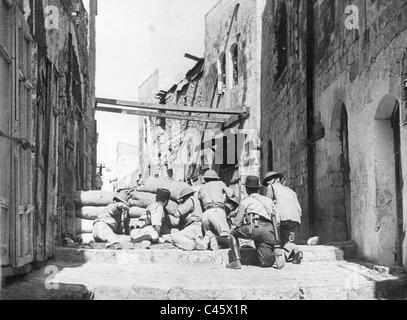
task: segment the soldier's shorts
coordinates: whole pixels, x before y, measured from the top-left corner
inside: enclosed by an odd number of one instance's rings
[[[102,221],[97,221],[93,226],[93,236],[96,242],[101,242],[106,243],[106,247],[116,243],[120,243],[120,241],[119,237],[112,229],[109,225]]]
[[[281,242],[281,246],[284,250],[286,256],[286,260],[290,262],[292,261],[295,254],[299,252],[299,250],[295,243],[296,235],[300,226],[301,225],[297,222],[289,221],[282,221],[280,225]]]
[[[212,231],[215,235],[223,237],[226,237],[230,235],[230,229],[229,225],[227,221],[226,211],[220,208],[214,208],[208,210],[204,212],[203,217],[203,225],[205,230],[208,231]]]
[[[159,236],[152,226],[147,226],[141,229],[139,228],[131,230],[130,234],[131,238],[133,241],[145,236],[150,236],[152,241],[157,241],[159,238]]]
[[[253,240],[257,249],[257,253],[260,264],[263,268],[269,268],[273,266],[275,262],[275,249],[276,239],[272,223],[267,222],[259,221],[259,227],[254,227],[251,233],[250,226],[244,226],[237,228],[231,232],[232,236],[238,239]]]
[[[202,227],[202,223],[200,222],[196,222],[188,226],[181,231],[172,235],[171,238],[174,245],[179,248],[186,251],[191,251],[195,249],[196,248],[196,244],[195,240],[203,237]]]

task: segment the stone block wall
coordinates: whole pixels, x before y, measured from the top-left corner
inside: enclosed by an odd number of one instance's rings
[[[401,146],[402,178],[406,179],[406,137],[406,127],[402,125],[406,121],[405,96],[402,86],[406,73],[406,64],[405,51],[407,35],[407,3],[403,1],[352,1],[358,9],[359,29],[350,30],[344,25],[347,18],[345,12],[346,2],[328,0],[315,3],[315,38],[316,47],[315,116],[325,129],[325,137],[316,143],[316,158],[317,220],[321,236],[328,240],[343,239],[343,178],[341,174],[340,154],[338,150],[339,137],[337,127],[340,107],[345,106],[348,116],[350,184],[351,193],[349,219],[350,238],[356,241],[361,255],[381,264],[395,265],[397,254],[397,231],[395,173],[393,139],[390,119],[396,105],[400,105],[401,120],[399,124],[401,132]],[[404,217],[407,206],[406,198],[407,193],[405,186],[401,191],[403,199]],[[404,242],[404,265],[406,265],[406,246]]]
[[[287,185],[297,192],[303,212],[302,224],[300,238],[308,238],[309,229],[308,220],[308,192],[307,181],[308,177],[307,158],[307,121],[306,106],[307,100],[306,88],[306,28],[307,18],[305,1],[267,1],[262,17],[262,22],[261,108],[262,173],[264,174],[270,170],[282,172],[287,180]],[[284,55],[284,51],[278,51],[280,47],[284,47],[287,60],[285,67],[278,71],[279,60]],[[281,33],[281,28],[286,30],[286,37],[282,39],[277,39],[277,34]],[[284,22],[287,26],[281,26]]]

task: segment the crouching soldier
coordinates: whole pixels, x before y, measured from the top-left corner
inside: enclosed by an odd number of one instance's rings
[[[289,188],[283,185],[284,176],[281,173],[274,172],[267,173],[263,182],[263,185],[267,187],[267,197],[271,199],[275,202],[277,212],[281,220],[280,230],[281,238],[281,245],[285,252],[287,262],[291,262],[294,264],[301,264],[303,257],[303,252],[299,250],[295,243],[296,234],[301,224],[302,210],[298,200],[297,194]]]
[[[93,225],[93,236],[96,242],[101,242],[106,243],[106,248],[110,249],[119,250],[121,249],[120,241],[118,235],[129,234],[129,230],[130,218],[128,213],[129,211],[128,197],[125,193],[121,193],[113,198],[113,203],[105,208],[98,216]]]
[[[206,232],[205,239],[209,239],[210,245],[210,249],[215,250],[219,250],[218,241],[225,242],[228,247],[227,239],[230,234],[230,228],[227,221],[226,208],[226,200],[232,198],[233,193],[220,179],[215,171],[209,170],[204,175],[205,184],[200,189],[199,194],[199,198],[202,204],[204,210],[203,217],[203,224],[205,232]]]
[[[130,235],[133,243],[138,243],[145,242],[147,248],[153,243],[158,243],[161,236],[166,233],[170,231],[164,228],[168,228],[166,221],[167,214],[165,209],[169,202],[170,198],[170,191],[165,189],[158,189],[156,197],[156,203],[149,206],[146,210],[146,214],[140,218],[136,226],[130,231]]]
[[[202,215],[202,210],[201,205],[193,189],[189,187],[181,191],[179,201],[180,205],[177,210],[175,217],[180,219],[181,225],[183,225],[183,229],[179,232],[168,236],[173,244],[177,247],[185,251],[202,250],[207,250],[208,246],[208,243],[204,243],[203,238]]]
[[[274,214],[273,207],[273,202],[269,198],[261,196],[258,192],[261,187],[259,177],[252,176],[248,176],[245,185],[248,197],[241,202],[238,213],[234,220],[236,228],[231,233],[229,239],[232,252],[232,262],[225,267],[232,269],[241,269],[241,263],[239,243],[238,239],[253,240],[256,246],[257,252],[261,267],[265,268],[274,267],[281,270],[285,265],[285,256],[281,249],[276,249],[275,246],[279,244],[277,231],[278,217]]]

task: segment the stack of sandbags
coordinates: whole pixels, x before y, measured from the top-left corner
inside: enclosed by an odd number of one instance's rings
[[[82,239],[83,244],[93,241],[92,230],[93,232],[93,224],[100,214],[105,210],[107,206],[113,203],[113,198],[117,195],[115,192],[99,191],[79,191],[75,193],[74,198],[76,206],[76,216],[75,223],[77,239]],[[129,202],[130,206],[129,215],[131,219],[131,225],[134,225],[140,217],[144,216],[146,212],[146,208],[157,201],[155,193],[149,192],[151,193],[134,191],[129,193],[130,197]],[[167,207],[167,210],[170,215],[171,226],[176,229],[179,225],[179,219],[172,216],[177,212],[178,204],[174,201],[170,201]]]
[[[171,193],[171,200],[178,202],[179,196],[180,198],[181,191],[190,186],[184,182],[171,180],[162,178],[153,178],[151,177],[146,179],[142,186],[137,187],[137,191],[142,192],[153,193],[157,193],[157,189],[163,188],[169,190]]]
[[[77,235],[76,238],[81,240],[82,243],[88,243],[94,241],[92,234],[94,221],[98,218],[99,215],[103,213],[107,206],[113,203],[113,199],[117,194],[113,192],[101,191],[77,191],[74,196],[74,200],[76,205],[76,209],[75,230]],[[131,223],[135,223],[135,220],[145,214],[145,209],[135,206],[130,208],[129,214],[131,219]]]

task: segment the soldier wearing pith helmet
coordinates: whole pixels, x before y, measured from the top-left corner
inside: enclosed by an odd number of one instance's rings
[[[113,199],[113,203],[106,207],[98,216],[93,225],[93,236],[96,242],[101,242],[106,243],[106,248],[118,250],[121,249],[119,237],[118,235],[124,234],[128,235],[130,231],[129,229],[130,219],[128,214],[129,208],[128,197],[126,193],[122,192],[122,193],[115,195]]]
[[[281,245],[285,252],[287,262],[291,262],[295,264],[301,264],[303,257],[303,252],[295,245],[296,235],[301,224],[302,210],[296,193],[292,190],[283,184],[284,176],[283,174],[276,172],[268,172],[265,176],[263,184],[267,189],[267,197],[271,199],[275,204],[276,210],[281,220],[280,230],[281,236]]]
[[[208,243],[203,242],[202,215],[202,210],[200,202],[195,194],[195,192],[190,186],[181,191],[178,201],[180,204],[174,216],[180,218],[181,226],[181,231],[168,237],[176,247],[186,251],[201,250],[206,250],[208,247]]]
[[[230,228],[227,222],[226,209],[226,200],[232,198],[233,194],[232,190],[225,185],[221,180],[217,173],[213,170],[208,170],[203,177],[205,184],[200,189],[198,197],[202,204],[204,213],[203,214],[203,224],[206,234],[204,238],[210,242],[210,248],[213,250],[219,250],[219,242],[227,244],[227,239],[230,234]]]

